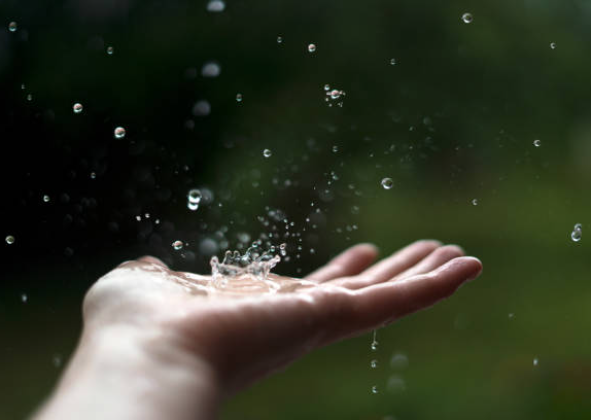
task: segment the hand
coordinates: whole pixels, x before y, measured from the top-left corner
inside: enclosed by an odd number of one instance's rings
[[[480,275],[483,266],[477,259],[463,256],[463,251],[457,246],[443,246],[435,241],[419,241],[372,266],[378,252],[374,246],[365,244],[353,247],[302,280],[273,276],[273,280],[282,286],[276,293],[251,293],[262,284],[248,284],[248,294],[239,285],[230,285],[222,292],[211,291],[212,277],[172,271],[156,258],[146,257],[124,263],[98,281],[89,291],[84,302],[84,330],[79,346],[66,371],[56,392],[37,416],[37,420],[101,419],[182,420],[215,418],[221,399],[284,366],[317,347],[380,327],[452,295],[461,284]]]
[[[289,292],[248,294],[238,298],[234,295],[219,294],[201,295],[203,287],[211,281],[211,277],[171,271],[158,259],[147,257],[124,263],[98,281],[89,292],[85,302],[85,318],[87,329],[99,329],[111,325],[131,325],[138,329],[159,331],[168,346],[178,346],[213,367],[226,394],[235,392],[316,348],[347,337],[358,335],[382,326],[411,313],[430,306],[454,293],[465,281],[476,278],[482,270],[481,264],[476,258],[462,257],[463,252],[458,246],[443,246],[435,241],[418,241],[371,267],[378,253],[374,246],[365,244],[354,246],[302,281],[276,277]]]

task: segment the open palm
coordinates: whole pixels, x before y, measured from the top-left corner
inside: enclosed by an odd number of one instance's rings
[[[248,293],[239,296],[235,293],[205,293],[212,277],[172,271],[156,258],[146,257],[124,263],[98,281],[89,291],[84,306],[86,327],[120,326],[154,331],[155,340],[181,348],[212,366],[224,389],[232,393],[284,366],[313,349],[344,338],[361,334],[427,307],[451,295],[466,281],[477,277],[483,269],[480,261],[471,257],[463,257],[463,251],[458,246],[443,246],[437,241],[419,241],[372,265],[377,256],[376,247],[363,244],[348,249],[323,267],[301,280],[278,277],[273,278],[283,286],[278,293]]]

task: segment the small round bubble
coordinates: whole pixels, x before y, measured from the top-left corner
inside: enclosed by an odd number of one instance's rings
[[[238,102],[242,102],[243,98],[243,95],[239,93],[236,96],[236,101]]]
[[[394,185],[394,180],[393,182],[392,178],[384,178],[383,180],[382,178],[381,184],[384,189],[388,190],[392,189]]]
[[[50,202],[50,196],[48,195],[44,195],[43,197],[43,201],[46,203]]]
[[[10,32],[16,32],[18,28],[17,22],[13,22],[15,21],[11,22],[10,21],[8,28]]]
[[[75,114],[79,114],[82,113],[83,109],[83,105],[79,103],[75,103],[73,106],[73,111]]]
[[[202,194],[200,190],[198,189],[191,189],[188,193],[187,197],[188,197],[189,202],[192,203],[198,204],[200,203],[202,198]]]
[[[263,156],[266,158],[270,158],[272,155],[272,151],[269,149],[264,149],[263,152]]]
[[[15,237],[11,235],[7,235],[9,236],[6,236],[5,241],[8,245],[11,245],[15,243]]]
[[[314,53],[315,52],[317,48],[315,44],[309,44],[308,46],[308,50],[310,53]]]
[[[478,206],[479,202],[478,203],[478,199],[473,199],[471,202],[473,206]]]
[[[462,16],[462,21],[467,24],[470,24],[473,20],[473,15],[470,13],[464,13]]]
[[[555,42],[551,42],[553,43],[550,43],[550,48],[554,50],[555,48],[556,50],[556,46],[557,46]]]
[[[106,51],[108,55],[113,55],[114,53],[114,47],[110,46],[109,46]]]
[[[125,128],[121,127],[117,127],[114,131],[114,137],[117,139],[121,139],[125,137],[126,136],[126,132]]]
[[[533,145],[536,147],[540,147],[541,145],[541,140],[537,139],[535,141],[534,139]]]
[[[280,36],[277,37],[277,42],[278,44],[282,44],[283,42],[283,38]]]
[[[172,245],[173,249],[178,251],[179,250],[183,249],[184,245],[183,241],[177,240],[172,243]]]
[[[392,66],[396,65],[396,60],[395,58],[391,58],[390,61],[390,65],[392,65]]]

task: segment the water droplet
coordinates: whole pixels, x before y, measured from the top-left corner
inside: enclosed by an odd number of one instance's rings
[[[187,197],[188,197],[189,202],[192,203],[198,204],[200,203],[202,198],[202,194],[200,190],[198,189],[191,189],[188,193]]]
[[[80,114],[83,110],[83,105],[79,103],[75,103],[73,106],[73,112],[76,114]]]
[[[397,59],[393,58],[390,60],[390,64],[394,66],[395,64],[396,66],[396,60]]]
[[[5,240],[8,245],[10,245],[14,244],[15,240],[15,237],[11,235],[7,235],[9,236],[6,236]]]
[[[283,40],[284,39],[280,36],[277,37],[277,42],[278,44],[282,44]]]
[[[534,358],[533,361],[533,366],[538,366],[539,364],[539,360],[538,358]]]
[[[269,149],[264,149],[263,154],[264,157],[266,158],[270,158],[272,155],[272,151]]]
[[[351,213],[356,215],[360,213],[360,208],[357,206],[352,206],[351,209]]]
[[[470,13],[464,13],[462,16],[462,21],[467,24],[470,24],[473,20],[473,15]]]
[[[537,139],[535,141],[534,139],[533,145],[536,147],[540,147],[541,145],[541,140]]]
[[[90,174],[90,178],[92,179],[96,179],[96,175],[97,176],[95,172],[91,172]]]
[[[223,12],[225,9],[225,5],[224,1],[220,0],[211,0],[207,5],[207,11],[216,13]]]
[[[221,68],[219,64],[215,62],[206,62],[202,68],[201,73],[203,77],[210,78],[214,78],[219,76],[221,72]]]
[[[378,361],[375,359],[374,359],[370,362],[370,366],[372,369],[376,369],[378,366]]]
[[[43,197],[43,201],[46,203],[50,202],[50,196],[48,195],[44,195]]]
[[[377,351],[378,346],[379,344],[377,340],[377,330],[374,330],[373,332],[373,336],[371,345],[370,347],[372,351]]]
[[[314,53],[315,52],[317,48],[315,44],[309,44],[308,46],[308,50],[310,53]]]
[[[172,242],[172,246],[176,251],[183,249],[184,245],[185,244],[181,241],[179,240]]]
[[[571,234],[571,239],[575,242],[580,242],[582,238],[582,225],[580,224],[576,224],[573,229],[572,233]]]
[[[10,21],[8,28],[10,32],[16,32],[18,28],[17,22],[13,22],[15,21],[11,22]]]
[[[114,137],[117,139],[122,139],[126,136],[126,132],[125,128],[121,127],[117,127],[114,131]]]
[[[478,206],[479,202],[478,203],[478,199],[473,199],[471,202],[473,206]]]
[[[26,98],[28,101],[32,101],[33,97],[32,94],[28,94]]]
[[[243,98],[243,95],[240,93],[239,92],[236,96],[236,101],[238,102],[242,102]]]
[[[555,48],[556,50],[556,46],[557,46],[555,42],[551,42],[553,43],[550,43],[550,48],[554,50]]]
[[[372,385],[371,392],[373,394],[378,394],[379,392],[378,388],[375,384],[373,387]]]
[[[113,55],[114,53],[114,48],[113,46],[109,46],[106,51],[108,55]]]
[[[343,92],[339,90],[335,89],[331,91],[330,92],[330,98],[334,100],[339,99],[341,96]]]
[[[332,151],[333,153],[337,153],[339,150],[339,149],[337,145],[336,145],[332,147]]]
[[[392,189],[394,185],[394,181],[390,178],[384,178],[383,180],[382,178],[381,184],[384,189],[388,190]]]
[[[27,303],[28,301],[28,296],[25,294],[21,294],[21,299],[22,303]]]

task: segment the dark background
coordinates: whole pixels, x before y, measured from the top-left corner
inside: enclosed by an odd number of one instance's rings
[[[591,130],[591,2],[585,0],[500,0],[492,2],[419,0],[228,1],[222,13],[207,12],[207,1],[101,0],[36,1],[0,0],[0,210],[0,261],[0,418],[23,419],[50,391],[74,347],[80,328],[80,302],[87,287],[116,264],[143,254],[154,254],[178,269],[207,272],[210,255],[241,246],[239,237],[285,233],[284,224],[272,215],[279,209],[302,237],[286,238],[292,260],[278,265],[280,273],[299,277],[356,241],[373,241],[387,254],[415,239],[432,237],[461,245],[484,261],[485,274],[448,301],[378,332],[379,351],[370,352],[371,337],[363,337],[320,350],[226,404],[223,419],[329,418],[350,419],[588,419],[591,414],[591,265],[586,227],[590,226]],[[196,213],[187,209],[186,193],[193,187],[212,192]],[[342,107],[325,103],[324,84],[346,91]],[[222,73],[213,79],[201,76],[202,66],[217,61]],[[575,223],[583,223],[583,240],[575,244],[569,237]],[[211,106],[209,115],[195,115],[194,104],[206,100]],[[384,176],[394,179],[394,188],[386,191],[379,185]],[[126,127],[127,137],[117,140],[112,134],[116,126]],[[170,246],[177,239],[189,243],[179,252]],[[85,107],[80,115],[71,111],[77,101]],[[473,22],[467,25],[460,17],[472,12]],[[11,20],[19,23],[17,32],[7,30]],[[9,234],[17,239],[11,246],[3,241]],[[318,45],[315,54],[307,52],[310,42]],[[267,160],[261,151],[268,148],[274,154]],[[375,357],[379,368],[369,369]]]

